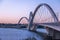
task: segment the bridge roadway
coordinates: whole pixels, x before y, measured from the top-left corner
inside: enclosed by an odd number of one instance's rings
[[[52,36],[53,39],[60,39],[60,22],[58,23],[59,22],[55,23],[38,23],[34,25],[41,25],[45,27],[47,29],[49,37],[50,36]]]
[[[36,25],[41,25],[45,27],[51,28],[55,30],[60,32],[60,22],[58,23],[36,23]]]

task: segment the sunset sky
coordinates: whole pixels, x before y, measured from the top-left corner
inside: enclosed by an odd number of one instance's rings
[[[0,23],[17,23],[21,17],[25,16],[25,17],[29,18],[29,14],[31,10],[33,12],[38,5],[42,3],[46,3],[50,5],[53,9],[55,12],[56,13],[58,13],[59,15],[60,11],[60,0],[0,0]]]

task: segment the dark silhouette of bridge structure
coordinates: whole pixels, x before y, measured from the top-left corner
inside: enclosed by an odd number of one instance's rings
[[[26,21],[29,22],[29,19],[26,17],[21,17],[17,24],[18,27],[16,28],[21,28],[23,26],[27,27],[28,26],[28,22],[27,24],[21,24],[21,21],[24,19],[28,20]],[[19,26],[19,24],[20,24],[20,25]]]
[[[58,22],[58,19],[54,11],[53,10],[48,4],[43,3],[39,5],[38,5],[34,11],[32,16],[31,18],[30,25],[31,28],[34,20],[34,18],[37,12],[40,7],[44,6],[49,10],[51,14],[54,19],[54,22]]]
[[[58,18],[55,13],[51,7],[52,6],[47,5],[49,4],[43,3],[41,4],[39,4],[34,11],[34,12],[31,11],[29,16],[29,20],[27,17],[23,17],[18,21],[18,25],[20,23],[23,18],[25,18],[26,19],[28,23],[28,28],[27,26],[28,30],[36,31],[37,29],[38,28],[34,25],[41,25],[45,27],[48,32],[48,35],[54,37],[52,38],[60,39],[60,24]],[[49,11],[54,20],[54,22],[48,23],[35,23],[33,22],[36,14],[37,14],[37,13],[40,7],[41,8],[42,6],[46,7]],[[41,10],[42,9],[40,9],[40,10]]]
[[[26,19],[28,23],[29,19],[26,17],[21,17],[19,21],[18,20],[18,24],[23,20],[21,19]]]

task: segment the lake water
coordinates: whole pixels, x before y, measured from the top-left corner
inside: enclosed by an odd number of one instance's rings
[[[0,39],[3,40],[30,40],[28,39],[33,40],[43,40],[45,39],[41,36],[33,32],[29,31],[26,29],[20,29],[8,28],[0,28]],[[47,33],[48,32],[44,29],[38,29],[36,30],[43,33]]]

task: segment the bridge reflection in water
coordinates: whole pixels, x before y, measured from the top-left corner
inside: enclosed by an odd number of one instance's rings
[[[58,27],[60,23],[59,23],[59,21],[54,11],[53,10],[48,4],[45,3],[43,3],[37,6],[34,12],[30,12],[29,19],[27,17],[23,17],[18,21],[18,24],[16,25],[16,28],[20,28],[20,29],[12,29],[12,28],[8,28],[6,29],[6,28],[0,28],[0,31],[1,33],[0,33],[1,35],[0,35],[0,38],[2,38],[2,40],[6,39],[6,40],[45,40],[45,37],[47,39],[46,37],[47,37],[47,35],[52,37],[49,37],[52,40],[51,38],[53,38],[53,39],[60,39],[60,29],[59,29],[60,27]],[[45,14],[41,15],[41,13],[39,13],[40,10],[39,10],[42,6],[45,6],[48,9],[51,15],[49,15],[45,13]],[[22,28],[23,25],[21,25],[19,24],[21,22],[21,20],[25,18],[27,20],[28,23],[27,23],[26,28]],[[49,18],[49,16],[51,16],[52,15],[53,23],[52,20],[50,21],[48,19],[46,20],[45,18]],[[43,18],[45,21],[42,21]],[[37,14],[39,14],[37,15]],[[39,17],[41,17],[39,18]],[[26,29],[26,28],[28,28]],[[44,9],[45,10],[45,9]],[[39,16],[38,16],[39,15]],[[44,15],[45,15],[45,16]],[[51,18],[51,17],[50,17]],[[36,19],[37,19],[37,20]],[[48,20],[48,21],[47,20]],[[19,26],[20,25],[20,26]],[[22,28],[22,29],[21,29]]]

